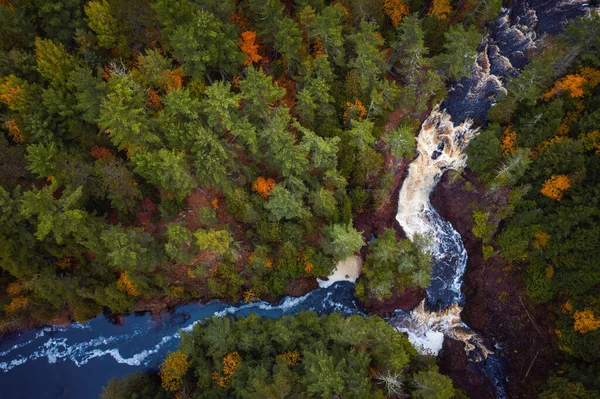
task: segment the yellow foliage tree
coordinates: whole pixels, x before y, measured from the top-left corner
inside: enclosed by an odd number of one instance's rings
[[[596,154],[600,154],[600,130],[596,130],[581,136],[581,140],[583,145],[583,148],[587,151],[595,151]]]
[[[452,11],[450,5],[450,0],[433,0],[431,8],[427,16],[435,16],[442,20],[446,19],[448,15]]]
[[[229,383],[235,372],[241,363],[242,359],[238,352],[234,351],[224,356],[223,361],[223,372],[212,372],[212,378],[218,386],[225,388],[229,386]]]
[[[568,175],[553,175],[550,179],[546,180],[542,186],[541,193],[545,196],[549,198],[557,200],[561,200],[565,191],[570,188],[570,181]]]
[[[401,0],[385,0],[383,5],[384,11],[391,21],[394,27],[397,27],[400,22],[404,16],[409,15],[410,11],[408,5]]]
[[[253,63],[261,60],[263,58],[258,53],[259,46],[256,43],[256,33],[253,31],[246,31],[241,34],[241,40],[237,43],[243,53],[247,56],[246,60],[244,62],[245,65],[249,65]]]
[[[174,352],[169,352],[163,363],[161,365],[159,374],[161,379],[162,387],[169,392],[175,392],[181,390],[183,383],[183,378],[190,366],[190,363],[188,355],[178,350]]]
[[[589,67],[585,67],[580,70],[580,74],[584,77],[587,83],[586,86],[587,86],[591,89],[595,87],[599,84],[600,84],[600,70],[593,68]]]
[[[533,242],[533,246],[537,249],[544,247],[547,245],[551,238],[551,236],[545,232],[540,230],[541,231],[537,231],[534,233]]]
[[[8,313],[14,312],[20,309],[27,307],[29,303],[29,299],[27,297],[23,296],[19,296],[14,298],[13,298],[10,303],[6,306],[4,310]]]
[[[597,330],[600,326],[600,317],[596,317],[596,316],[592,310],[588,309],[583,311],[579,311],[575,312],[573,316],[574,320],[574,330],[583,334],[588,332]]]
[[[253,289],[249,289],[248,291],[244,292],[243,296],[245,304],[246,303],[248,303],[253,302],[259,300],[259,298],[256,294]]]

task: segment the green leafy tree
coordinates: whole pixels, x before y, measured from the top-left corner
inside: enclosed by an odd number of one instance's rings
[[[277,18],[275,30],[273,34],[274,38],[274,47],[283,57],[283,62],[288,71],[296,67],[300,60],[300,51],[303,45],[302,36],[302,32],[296,21],[288,17]]]
[[[78,62],[76,58],[67,52],[62,43],[57,44],[50,40],[46,39],[36,38],[35,45],[35,50],[38,72],[55,87],[62,88],[69,83],[69,74],[78,66]]]
[[[412,382],[414,385],[415,389],[412,394],[412,398],[425,399],[451,399],[455,394],[455,390],[449,377],[440,374],[436,369],[433,369],[428,371],[421,371],[414,376]]]
[[[270,105],[281,100],[285,94],[285,89],[278,86],[273,81],[272,77],[268,76],[260,69],[256,69],[251,65],[246,71],[246,75],[244,79],[239,82],[242,97],[246,102],[244,109],[247,115],[252,119],[261,119],[267,117],[270,113]]]
[[[259,133],[258,135],[260,147],[265,149],[263,156],[267,164],[280,171],[283,176],[287,178],[300,175],[308,169],[309,165],[308,154],[313,144],[317,144],[316,139],[302,145],[296,145],[296,136],[289,130],[290,118],[288,111],[284,108],[279,108]]]
[[[82,119],[89,123],[98,123],[100,114],[100,108],[106,92],[105,84],[99,76],[94,76],[93,71],[87,68],[81,67],[74,70],[70,76],[70,83],[74,88],[74,92],[76,100],[76,109],[81,113]]]
[[[337,202],[333,192],[322,187],[317,191],[312,192],[309,197],[309,202],[311,202],[315,214],[326,218],[327,220],[332,221],[337,214]]]
[[[36,229],[35,236],[38,240],[42,241],[51,236],[58,245],[63,244],[68,241],[91,248],[97,247],[92,244],[96,239],[98,224],[96,220],[86,212],[80,208],[82,204],[82,191],[81,187],[68,195],[64,195],[58,200],[54,198],[53,194],[58,187],[56,183],[39,190],[35,189],[25,192],[20,202],[20,211],[21,215],[31,220]]]
[[[337,162],[338,145],[341,139],[338,137],[326,138],[322,138],[312,131],[303,127],[299,124],[295,123],[294,126],[301,131],[303,135],[300,146],[308,151],[309,163],[310,167],[314,169],[331,170],[335,169]]]
[[[67,45],[72,44],[76,31],[84,27],[83,14],[82,16],[81,3],[77,0],[63,0],[58,2],[43,0],[33,0],[30,4],[36,14],[34,18],[48,38],[59,41]]]
[[[229,252],[233,243],[233,238],[228,230],[209,230],[199,229],[194,234],[198,246],[201,251],[209,251],[214,252],[220,255],[224,255]]]
[[[496,175],[495,170],[501,159],[500,142],[496,134],[496,129],[490,126],[490,127],[478,135],[475,140],[471,142],[465,151],[468,157],[467,162],[468,166],[482,178],[487,181],[492,180]]]
[[[569,379],[560,377],[551,377],[548,382],[543,391],[540,395],[538,399],[553,399],[557,398],[572,399],[595,399],[600,398],[600,393],[596,390],[588,390],[582,383],[570,381]]]
[[[116,18],[112,15],[110,5],[107,0],[102,0],[98,1],[91,1],[85,5],[84,10],[88,18],[88,25],[95,33],[98,41],[98,45],[103,48],[108,49],[118,46],[125,46],[127,43]]]
[[[208,72],[217,71],[233,74],[242,63],[244,58],[237,44],[237,38],[233,27],[224,23],[216,18],[211,12],[201,10],[194,14],[190,22],[176,27],[169,39],[174,51],[174,56],[183,61],[183,67],[187,74],[197,78],[202,76]]]
[[[150,236],[137,229],[127,229],[120,226],[110,226],[102,231],[100,235],[100,240],[106,248],[106,257],[110,266],[118,270],[134,270],[140,268],[146,268],[151,265],[144,265],[144,261],[147,260],[146,255],[151,238]]]
[[[474,65],[477,55],[477,48],[481,42],[482,36],[477,30],[475,26],[471,25],[466,31],[462,24],[451,25],[449,30],[445,35],[444,54],[438,55],[434,60],[435,63],[445,75],[452,79],[457,80],[464,76],[469,76],[470,72],[470,67]]]
[[[327,399],[338,393],[342,392],[344,386],[344,382],[347,377],[343,370],[345,366],[345,359],[339,363],[335,362],[333,357],[322,351],[317,351],[313,353],[309,352],[305,354],[304,366],[306,370],[305,385],[306,383],[308,393],[316,397]]]
[[[338,66],[344,66],[344,60],[345,56],[344,43],[343,26],[346,16],[342,8],[338,6],[329,6],[323,8],[310,23],[308,27],[310,34],[310,39],[317,38],[321,41],[324,52],[332,63]]]
[[[229,148],[220,140],[207,131],[205,135],[199,135],[193,145],[196,175],[201,185],[209,185],[226,190],[231,189],[231,180],[229,176],[230,172],[233,168],[233,154]]]
[[[95,194],[99,197],[107,197],[111,202],[111,206],[123,213],[130,213],[135,208],[142,196],[140,189],[132,171],[125,165],[123,161],[113,156],[99,159],[95,161],[92,173],[98,184],[98,192]]]
[[[367,258],[363,268],[363,278],[357,283],[356,291],[359,296],[364,298],[368,297],[382,300],[391,297],[394,289],[401,291],[410,286],[415,286],[427,289],[430,283],[431,270],[430,255],[423,250],[423,238],[418,236],[412,240],[395,240],[395,229],[386,229],[369,247]]]
[[[384,73],[388,70],[379,48],[385,43],[378,31],[378,25],[374,23],[364,20],[360,22],[360,30],[349,38],[355,45],[356,58],[352,59],[349,63],[350,68],[354,69],[358,74],[361,92],[368,95],[378,80],[383,78]]]
[[[157,134],[151,131],[145,103],[145,96],[141,87],[133,79],[130,75],[120,71],[114,71],[108,83],[108,93],[101,104],[98,124],[101,130],[107,132],[112,143],[121,150],[127,147],[133,152],[139,146],[159,145],[161,141]]]
[[[196,186],[196,181],[189,171],[185,155],[183,152],[170,151],[164,148],[157,151],[143,151],[135,155],[134,161],[135,165],[134,171],[143,177],[152,184],[163,190],[165,195],[169,195],[181,202]]]
[[[54,176],[58,170],[58,161],[60,152],[55,143],[50,143],[49,145],[39,144],[32,144],[27,146],[27,153],[26,157],[28,162],[28,169],[39,177],[44,178],[42,177]]]
[[[426,66],[428,61],[426,57],[428,51],[424,41],[424,33],[421,25],[421,21],[417,15],[410,15],[403,18],[398,27],[397,32],[397,39],[393,44],[393,51],[390,57],[390,63],[397,65],[396,67],[400,74],[406,78],[409,85],[414,86],[422,80],[424,76],[423,67]]]
[[[287,188],[280,184],[277,184],[270,194],[268,202],[264,206],[269,212],[269,218],[276,221],[283,219],[292,219],[304,217],[309,215],[309,211],[304,204],[302,192],[295,192]]]
[[[413,129],[408,125],[403,124],[385,136],[384,139],[392,154],[394,156],[398,158],[405,158],[410,159],[415,156],[416,146],[416,138]]]
[[[363,234],[350,225],[334,224],[333,225],[324,227],[323,229],[324,237],[322,244],[324,251],[338,260],[342,260],[347,258],[352,255],[362,247],[365,243],[362,236]]]

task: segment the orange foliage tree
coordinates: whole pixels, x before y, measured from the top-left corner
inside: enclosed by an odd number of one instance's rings
[[[298,350],[292,350],[294,351],[290,351],[280,354],[279,357],[281,358],[290,366],[294,366],[300,358],[300,354]]]
[[[502,153],[510,153],[515,151],[516,150],[516,146],[515,141],[516,141],[517,133],[514,131],[509,127],[507,127],[504,131],[503,135],[501,139],[501,149]]]
[[[275,187],[275,181],[271,178],[258,177],[252,184],[252,189],[263,197],[268,198],[271,192]]]
[[[10,75],[4,82],[0,83],[0,103],[4,103],[10,107],[15,105],[21,94],[22,88],[19,82],[18,78],[14,77],[14,75]]]
[[[433,0],[431,9],[428,14],[430,16],[435,16],[442,20],[446,19],[448,15],[451,11],[450,2],[449,0]]]
[[[546,100],[547,100],[560,93],[564,91],[569,91],[572,98],[582,97],[584,93],[583,87],[587,80],[582,76],[578,74],[570,74],[556,81],[554,85],[551,90],[550,90],[541,97]]]
[[[366,109],[362,103],[359,99],[355,99],[354,103],[346,102],[345,105],[344,119],[348,124],[351,119],[357,119],[358,121],[362,121],[364,117],[365,117],[367,113]]]
[[[7,286],[6,291],[9,295],[13,296],[17,296],[18,295],[22,292],[24,288],[22,284],[18,281],[16,281],[11,283]]]
[[[583,311],[579,311],[575,312],[573,316],[574,320],[574,330],[583,334],[588,332],[597,330],[600,326],[600,317],[596,317],[593,311],[589,309]]]
[[[113,152],[109,149],[105,147],[101,146],[93,146],[90,151],[90,155],[95,159],[111,158],[114,156]]]
[[[287,78],[284,74],[282,76],[275,80],[278,86],[285,89],[286,93],[282,100],[287,105],[290,110],[294,110],[296,93],[295,86],[295,82],[291,79]]]
[[[246,31],[241,34],[241,38],[238,44],[241,50],[247,57],[245,61],[244,60],[244,65],[249,65],[253,63],[261,60],[263,58],[258,53],[259,46],[256,42],[256,33],[253,31]]]
[[[161,77],[162,83],[165,87],[166,85],[168,92],[172,91],[177,90],[181,88],[183,84],[184,70],[180,67],[173,70],[163,72]]]
[[[409,10],[409,6],[401,0],[385,0],[383,5],[384,11],[391,21],[394,27],[397,27],[400,22],[404,16],[409,15],[410,11]]]
[[[23,143],[24,139],[24,137],[20,129],[14,120],[8,120],[4,122],[4,125],[7,129],[10,136],[15,143]]]
[[[162,387],[169,392],[175,392],[180,390],[183,384],[183,376],[185,375],[191,364],[188,355],[179,350],[173,352],[169,352],[163,363],[161,364],[159,373],[161,380]]]
[[[135,286],[128,276],[128,272],[125,272],[121,273],[120,277],[116,284],[117,284],[117,288],[121,291],[133,296],[138,296],[141,294],[136,290]]]
[[[541,193],[545,196],[552,199],[558,200],[562,199],[563,195],[566,190],[570,188],[570,181],[568,175],[553,175],[550,179],[546,180],[542,186]]]

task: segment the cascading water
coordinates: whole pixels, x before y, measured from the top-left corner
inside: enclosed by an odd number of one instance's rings
[[[479,363],[496,388],[498,397],[505,398],[505,375],[501,358],[494,354],[478,335],[462,322],[460,315],[464,301],[461,284],[468,256],[459,233],[429,204],[429,195],[445,170],[461,168],[465,161],[464,149],[477,132],[472,126],[482,124],[498,93],[503,92],[502,79],[518,75],[519,71],[527,62],[526,51],[536,46],[537,39],[547,32],[553,34],[561,30],[566,20],[582,14],[586,11],[584,0],[557,1],[532,0],[528,2],[513,1],[512,10],[501,15],[480,47],[480,53],[470,76],[456,83],[443,103],[434,109],[423,125],[418,140],[418,156],[410,166],[408,175],[400,191],[398,221],[410,238],[418,233],[429,236],[434,262],[431,285],[427,291],[427,300],[411,312],[399,312],[389,321],[400,331],[406,332],[413,343],[424,353],[437,354],[445,337],[461,340],[471,361]],[[156,367],[167,351],[176,348],[180,330],[188,330],[204,318],[214,316],[258,314],[263,317],[277,317],[311,309],[323,315],[336,311],[348,314],[364,314],[353,296],[353,284],[346,282],[329,283],[321,282],[321,287],[300,298],[284,298],[278,306],[262,302],[229,307],[224,304],[186,305],[159,321],[153,321],[148,314],[123,317],[121,325],[110,324],[105,318],[97,318],[84,325],[76,324],[69,327],[52,327],[0,337],[0,398],[16,398],[95,397],[109,378]]]
[[[516,1],[511,10],[507,10],[497,19],[490,34],[479,47],[480,51],[470,76],[455,83],[447,98],[441,105],[436,107],[422,125],[417,144],[417,157],[409,167],[408,174],[400,190],[398,212],[396,219],[409,237],[419,234],[429,237],[429,251],[432,255],[433,267],[431,285],[427,290],[427,299],[411,312],[397,311],[390,321],[399,331],[406,332],[410,340],[420,352],[437,355],[442,346],[444,336],[465,342],[465,350],[470,360],[481,364],[485,373],[496,388],[497,398],[506,398],[506,376],[501,358],[490,349],[478,335],[462,322],[460,315],[464,300],[460,287],[467,260],[467,255],[461,237],[447,221],[442,218],[429,202],[429,196],[444,172],[451,169],[457,170],[464,166],[466,158],[463,151],[476,135],[475,124],[483,124],[488,111],[499,94],[506,92],[502,83],[504,78],[517,76],[520,70],[527,62],[526,51],[536,47],[538,39],[546,33],[559,33],[566,21],[586,12],[585,1],[556,2],[534,0],[529,3]]]

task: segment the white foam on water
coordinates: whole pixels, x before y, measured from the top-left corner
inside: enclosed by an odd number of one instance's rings
[[[430,330],[426,331],[424,335],[418,335],[404,328],[397,328],[398,331],[407,333],[408,339],[413,346],[420,354],[437,356],[439,352],[442,348],[444,339],[445,336],[443,332],[434,331]]]

